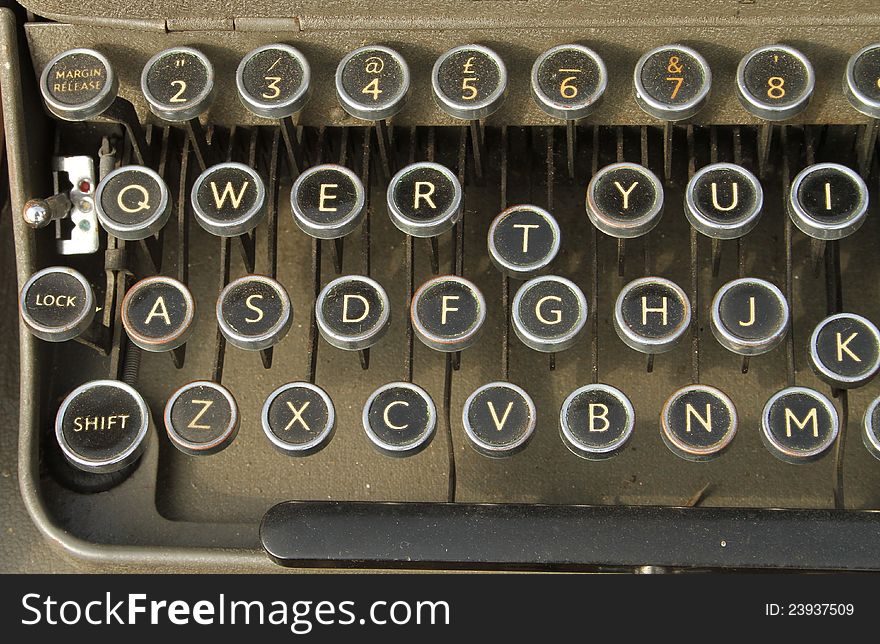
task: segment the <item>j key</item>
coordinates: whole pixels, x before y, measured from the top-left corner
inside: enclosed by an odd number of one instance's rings
[[[531,69],[531,89],[533,98],[540,109],[551,116],[568,121],[574,121],[587,116],[597,108],[601,101],[607,86],[607,71],[604,63],[598,54],[589,48],[575,44],[555,46],[540,55]]]
[[[265,217],[266,190],[262,179],[254,169],[241,163],[227,162],[210,167],[203,171],[194,183],[191,194],[191,201],[195,218],[204,229],[215,235],[223,237],[232,237],[244,234],[254,229]]]
[[[509,208],[500,214],[490,225],[488,236],[488,248],[490,259],[498,270],[516,279],[525,279],[536,275],[549,266],[558,253],[561,243],[561,233],[560,228],[554,217],[544,209],[529,205],[520,205]]]
[[[168,221],[171,213],[171,201],[166,183],[154,170],[141,166],[124,166],[114,170],[102,179],[97,188],[95,202],[98,219],[104,229],[117,238],[133,241],[145,239],[158,233]]]
[[[813,93],[815,82],[813,67],[807,58],[802,53],[791,47],[783,45],[770,45],[753,50],[741,59],[737,71],[737,95],[744,108],[754,115],[769,121],[779,121],[791,118],[804,111],[808,105]]]
[[[402,109],[406,101],[410,85],[409,67],[401,55],[389,47],[377,45],[369,45],[351,52],[343,58],[337,67],[335,79],[337,96],[341,105],[346,112],[358,118],[370,121],[378,121],[392,117]]]
[[[65,267],[50,267],[41,270],[31,276],[22,288],[19,299],[19,309],[22,320],[30,332],[37,337],[50,342],[61,342],[72,339],[80,335],[90,327],[95,314],[95,301],[92,287],[86,278],[75,270]]]
[[[363,184],[357,175],[349,169],[336,164],[326,164],[312,167],[301,174],[294,183],[290,195],[292,211],[296,225],[309,235],[319,239],[335,239],[343,237],[355,230],[363,218],[366,199]]]
[[[880,459],[880,397],[877,397],[870,405],[866,411],[863,422],[863,443],[868,450],[875,458]]]
[[[154,276],[139,281],[130,288],[123,299],[121,316],[123,325],[131,341],[141,349],[152,352],[172,351],[186,343],[194,331],[195,302],[190,290],[182,283],[172,278],[161,276]]]
[[[586,208],[588,217],[599,230],[613,237],[624,239],[637,237],[645,234],[654,228],[659,222],[662,214],[664,194],[660,181],[652,172],[643,166],[632,163],[617,163],[602,168],[591,180],[587,187]]]
[[[717,457],[729,446],[735,435],[737,428],[737,415],[735,407],[730,398],[719,389],[705,385],[691,385],[678,390],[666,401],[661,414],[661,435],[668,448],[676,455],[686,460],[695,461],[705,461]]]
[[[562,440],[571,452],[580,457],[590,460],[605,460],[619,453],[625,446],[632,434],[635,422],[635,411],[630,401],[625,394],[616,388],[606,384],[590,384],[577,389],[568,396],[561,407],[559,422]]]
[[[761,438],[768,450],[777,458],[786,462],[796,464],[814,461],[823,455],[835,441],[839,430],[839,421],[836,408],[828,398],[815,390],[802,387],[789,387],[773,395],[765,405],[762,415]]]
[[[801,231],[818,240],[836,240],[844,238],[856,232],[864,222],[868,209],[868,191],[864,180],[850,168],[835,163],[821,163],[807,167],[798,174],[792,182],[789,200],[789,213],[793,222]]]
[[[463,407],[462,416],[463,429],[472,447],[479,453],[491,458],[498,458],[510,456],[523,450],[532,438],[536,425],[536,408],[531,398],[521,387],[505,382],[493,382],[479,388],[469,396]]]
[[[74,389],[61,404],[55,420],[55,436],[64,456],[74,467],[88,472],[105,473],[118,471],[135,462],[141,456],[147,434],[152,423],[149,408],[141,395],[129,385],[115,380],[95,380]]]
[[[441,352],[457,352],[471,346],[478,338],[486,318],[486,303],[482,294],[472,282],[457,276],[440,276],[424,283],[413,296],[410,315],[415,335],[427,346]]]
[[[710,323],[713,334],[720,344],[732,352],[745,356],[759,355],[771,351],[782,342],[788,332],[790,313],[788,302],[778,287],[764,280],[753,278],[742,278],[727,283],[720,288],[713,299],[711,312]]]
[[[635,350],[652,355],[666,352],[673,349],[689,327],[691,316],[691,306],[686,294],[679,286],[666,279],[655,277],[646,277],[631,282],[622,289],[615,303],[614,327],[623,342]]]
[[[840,313],[827,318],[818,324],[811,335],[809,349],[811,364],[815,372],[821,379],[835,387],[847,389],[863,386],[875,376],[880,368],[880,330],[868,319],[852,313]]]
[[[753,174],[741,166],[729,163],[718,163],[703,167],[695,173],[688,183],[685,193],[685,213],[692,226],[701,233],[713,239],[736,239],[749,233],[758,223],[763,205],[763,192],[761,184]]]
[[[666,45],[655,48],[643,55],[636,65],[633,78],[636,101],[645,112],[657,118],[667,121],[675,121],[689,118],[696,114],[705,104],[711,88],[711,73],[708,63],[699,53],[688,47],[680,45]]]
[[[317,325],[324,339],[333,346],[341,349],[354,351],[365,349],[377,343],[386,334],[390,321],[390,301],[384,288],[376,281],[364,276],[345,276],[333,280],[324,287],[316,299],[315,309]]]
[[[435,434],[437,418],[436,406],[427,392],[419,386],[405,382],[395,382],[382,386],[371,395],[364,406],[362,420],[364,429],[368,438],[376,449],[387,455],[396,457],[411,456],[423,450],[429,445]]]
[[[273,279],[260,275],[248,275],[233,281],[224,288],[217,301],[216,314],[221,332],[231,344],[242,349],[254,351],[265,349],[275,345],[285,337],[293,321],[293,310],[288,294],[282,285]]]
[[[318,452],[330,442],[335,429],[335,411],[333,403],[325,391],[314,384],[303,382],[293,382],[281,386],[269,395],[263,406],[261,415],[262,427],[266,436],[276,449],[283,454],[291,456],[307,456]]]
[[[502,104],[507,92],[507,71],[503,61],[493,50],[476,44],[458,46],[441,55],[435,63],[432,73],[432,86],[435,99],[442,110],[453,117],[466,120],[477,120],[485,118],[495,112]]]
[[[567,349],[575,345],[580,334],[584,329],[588,315],[588,307],[586,299],[580,288],[568,279],[556,276],[544,276],[531,279],[521,286],[514,297],[511,309],[511,314],[515,333],[525,345],[537,351],[553,353]]]
[[[238,433],[240,418],[236,402],[229,390],[217,383],[209,381],[196,381],[185,385],[176,391],[167,402],[164,412],[164,425],[171,443],[182,452],[196,456],[213,454],[221,451],[230,445]]]
[[[407,234],[415,237],[426,238],[435,237],[451,229],[461,217],[462,188],[456,175],[443,165],[430,162],[421,162],[406,166],[391,179],[387,191],[387,205],[390,218],[396,227]]]

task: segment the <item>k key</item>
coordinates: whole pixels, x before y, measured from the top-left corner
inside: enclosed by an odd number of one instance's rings
[[[875,376],[880,368],[880,330],[870,321],[862,316],[850,313],[840,313],[827,318],[818,324],[811,335],[809,349],[811,364],[816,373],[821,379],[835,387],[847,389],[863,386]]]

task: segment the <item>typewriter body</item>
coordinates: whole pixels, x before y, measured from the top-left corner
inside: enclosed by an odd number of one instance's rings
[[[880,49],[859,51],[880,41],[880,7],[862,1],[613,3],[456,1],[423,6],[400,2],[145,2],[31,0],[2,13],[2,87],[21,310],[20,477],[25,506],[54,549],[107,566],[126,562],[182,569],[269,570],[277,566],[461,569],[618,570],[880,568],[880,431],[872,424],[880,354],[877,240],[880,230],[875,118],[880,117]]]

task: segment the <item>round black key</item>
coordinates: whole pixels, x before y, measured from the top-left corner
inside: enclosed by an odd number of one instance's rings
[[[586,206],[587,215],[595,226],[601,231],[611,236],[619,238],[634,238],[645,234],[651,230],[659,223],[662,212],[664,195],[662,185],[654,173],[639,164],[625,162],[612,164],[601,169],[591,180],[587,187]]]
[[[753,50],[741,59],[737,71],[737,95],[744,108],[752,114],[766,120],[779,121],[793,117],[805,110],[812,96],[815,84],[813,67],[806,57],[794,48],[783,45],[770,45]]]
[[[531,85],[532,95],[539,108],[551,116],[566,120],[575,120],[588,116],[600,103],[607,86],[607,71],[604,63],[598,54],[585,46],[573,44],[555,46],[540,55],[533,65],[531,73]]]
[[[865,414],[863,422],[863,443],[868,450],[875,458],[880,459],[880,397],[878,397],[869,406]]]
[[[170,351],[186,343],[192,334],[195,315],[195,301],[189,289],[176,279],[162,276],[154,276],[139,281],[130,288],[123,299],[121,316],[123,325],[129,337],[134,344],[147,351],[156,352]]]
[[[143,451],[145,438],[152,423],[149,410],[142,396],[131,386],[115,380],[95,380],[78,387],[65,398],[58,411],[55,422],[55,436],[66,459],[75,467],[84,471],[98,473],[114,472],[124,468],[137,460]]]
[[[266,193],[264,184],[258,173],[252,168],[241,163],[228,162],[208,167],[196,180],[191,191],[191,201],[195,218],[204,229],[213,234],[224,237],[238,236],[254,229],[262,220],[266,213],[265,209]]]
[[[231,282],[221,292],[217,302],[216,314],[221,332],[232,345],[247,350],[262,350],[277,344],[285,337],[293,321],[293,310],[288,294],[282,285],[274,279],[260,275],[248,275]]]
[[[310,236],[320,239],[334,239],[346,236],[358,226],[363,218],[365,202],[365,192],[361,181],[356,174],[344,166],[332,164],[327,164],[312,167],[301,174],[294,183],[290,195],[291,205],[295,223]]]
[[[416,292],[413,297],[410,315],[414,330],[417,336],[425,345],[436,350],[446,352],[457,352],[469,347],[477,340],[486,318],[486,305],[482,294],[472,282],[457,276],[440,276],[425,282]]]
[[[96,50],[77,48],[60,53],[51,59],[42,72],[40,80],[40,89],[44,100],[49,110],[60,119],[71,121],[80,121],[97,117],[109,108],[116,98],[118,90],[118,80],[108,59]]]
[[[750,232],[757,225],[763,205],[763,192],[761,184],[753,174],[741,166],[729,163],[717,163],[704,167],[696,172],[690,180],[685,191],[685,213],[691,225],[698,231],[712,239],[736,239]]]
[[[642,56],[636,65],[634,72],[634,86],[636,102],[649,115],[668,121],[675,121],[689,118],[696,114],[705,104],[711,88],[711,73],[708,63],[697,51],[682,45],[665,45],[653,49]]]
[[[240,99],[243,105],[254,114],[267,118],[280,119],[288,117],[300,111],[309,99],[311,89],[310,82],[311,76],[310,67],[304,55],[292,46],[278,43],[261,46],[247,53],[239,64],[236,74],[236,84]]]
[[[410,75],[408,65],[400,54],[386,46],[370,45],[351,51],[338,65],[335,78],[337,97],[343,109],[354,117],[366,120],[375,121],[389,118],[398,113],[405,104],[410,85]]]
[[[390,303],[387,293],[379,283],[368,277],[354,275],[340,277],[327,284],[317,297],[315,306],[316,320],[321,334],[328,343],[337,348],[348,350],[362,350],[374,345],[386,334],[390,321]]]
[[[833,386],[848,389],[863,386],[875,376],[880,368],[880,330],[870,321],[862,316],[850,313],[840,313],[828,317],[818,324],[811,335],[809,349],[812,367],[820,378]]]
[[[496,268],[511,277],[518,279],[529,278],[541,272],[552,262],[558,253],[561,242],[561,232],[558,223],[550,213],[540,207],[529,205],[517,205],[504,211],[491,223],[488,234],[488,249],[490,258]]]
[[[482,455],[492,458],[498,458],[510,456],[524,449],[533,436],[536,424],[536,409],[531,397],[521,388],[508,382],[494,382],[482,386],[469,396],[464,405],[462,415],[463,428],[472,447]]]
[[[767,281],[755,278],[742,278],[727,283],[720,288],[713,299],[710,320],[710,326],[715,337],[722,346],[739,355],[752,356],[769,352],[781,343],[788,331],[790,316],[790,309],[785,297],[779,288]]]
[[[380,387],[369,398],[364,406],[362,419],[364,428],[368,438],[377,449],[386,455],[398,457],[414,455],[428,446],[435,435],[437,413],[435,404],[427,392],[419,386],[405,382],[394,382]]]
[[[633,349],[649,354],[658,354],[672,350],[689,327],[691,316],[690,302],[682,289],[671,281],[656,277],[647,277],[635,280],[626,285],[620,293],[615,303],[614,328],[623,342]]]
[[[442,110],[449,115],[459,119],[474,120],[485,118],[495,112],[502,104],[507,92],[507,71],[503,61],[493,50],[480,45],[462,45],[447,51],[436,60],[432,72],[432,86],[435,99]]]
[[[221,451],[231,444],[239,430],[239,414],[237,404],[231,392],[220,384],[210,381],[195,381],[183,386],[175,392],[167,402],[164,412],[164,424],[171,443],[182,452],[195,456],[213,454]]]
[[[880,43],[875,43],[862,48],[851,57],[847,66],[844,84],[844,90],[848,99],[855,109],[868,116],[880,120]]]
[[[511,315],[515,333],[526,346],[538,351],[552,353],[564,350],[573,346],[577,341],[578,335],[583,331],[588,315],[588,307],[586,299],[580,288],[570,280],[553,275],[533,278],[522,285],[515,295],[511,307]]]
[[[314,384],[303,382],[294,382],[283,385],[270,394],[263,406],[261,416],[263,430],[269,440],[277,450],[284,454],[292,456],[306,456],[314,454],[326,446],[332,437],[335,429],[335,411],[333,403],[325,391]]]
[[[461,217],[462,188],[456,175],[443,165],[430,162],[421,162],[406,166],[391,179],[387,191],[387,203],[389,216],[396,227],[407,234],[415,237],[426,238],[437,236],[451,229]]]
[[[762,414],[761,438],[765,446],[776,458],[789,463],[798,464],[813,461],[823,455],[834,442],[839,430],[839,422],[836,408],[826,396],[814,390],[803,387],[789,387],[774,394],[765,405]]]
[[[661,435],[665,444],[676,455],[689,461],[708,461],[718,456],[731,444],[737,429],[737,414],[734,404],[728,396],[718,389],[707,385],[691,385],[678,390],[665,402],[661,415]]]
[[[19,309],[21,318],[30,332],[37,337],[50,342],[61,342],[75,338],[89,328],[95,315],[95,299],[90,283],[78,271],[65,267],[48,267],[37,272],[30,277],[21,290],[19,300]]]
[[[97,217],[104,229],[110,234],[118,238],[132,241],[145,239],[158,233],[166,224],[171,213],[171,202],[167,186],[163,179],[152,169],[142,166],[123,166],[112,171],[101,180],[97,187],[95,201]]]
[[[160,52],[151,58],[144,67],[141,77],[141,89],[153,113],[166,120],[174,122],[181,122],[196,118],[210,106],[214,96],[214,69],[207,57],[199,51],[190,47],[175,47]]]
[[[591,384],[577,389],[568,396],[562,405],[559,418],[561,438],[570,451],[579,457],[591,460],[604,460],[618,454],[626,444],[632,434],[635,422],[635,414],[633,406],[625,394],[613,386],[602,384]]]
[[[856,232],[864,222],[868,209],[868,190],[864,181],[856,172],[845,166],[832,163],[821,163],[807,167],[798,174],[792,182],[789,200],[789,213],[793,222],[801,231],[814,238],[822,240],[835,240],[844,238]]]

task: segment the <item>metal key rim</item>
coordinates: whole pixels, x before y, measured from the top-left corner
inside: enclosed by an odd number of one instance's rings
[[[40,76],[40,88],[43,99],[51,113],[62,120],[71,121],[81,121],[96,117],[108,109],[117,97],[118,91],[118,79],[108,59],[98,51],[87,48],[75,48],[60,53],[55,56],[47,63]],[[90,56],[96,58],[105,68],[107,79],[100,93],[88,101],[78,105],[70,105],[56,100],[48,90],[48,77],[52,67],[66,56],[78,54]]]
[[[476,120],[488,117],[499,109],[508,90],[508,77],[507,70],[502,58],[495,52],[489,48],[479,44],[470,44],[457,46],[443,53],[434,63],[431,76],[433,94],[436,102],[445,113],[455,118],[466,120]],[[460,103],[448,97],[442,90],[438,79],[441,66],[446,59],[462,51],[476,51],[492,60],[498,70],[498,84],[486,98],[464,106]]]
[[[287,291],[277,280],[261,275],[246,275],[231,282],[225,286],[218,297],[215,310],[216,317],[221,331],[228,342],[241,349],[255,351],[266,349],[274,345],[284,337],[292,324],[293,318],[292,305]],[[227,294],[240,285],[248,282],[259,281],[277,293],[281,307],[279,318],[272,327],[263,333],[251,336],[242,336],[226,322],[222,307]]]
[[[179,347],[186,343],[194,331],[195,309],[195,301],[189,288],[178,280],[165,276],[153,276],[141,280],[132,285],[124,295],[121,306],[121,317],[123,326],[130,340],[141,349],[151,352],[161,352],[170,351]],[[141,334],[132,328],[129,309],[129,305],[137,290],[156,283],[166,284],[177,290],[182,296],[186,302],[186,314],[179,328],[175,333],[158,339]]]
[[[737,239],[746,235],[758,225],[762,211],[764,199],[762,185],[755,175],[742,166],[731,163],[722,162],[708,165],[698,170],[689,181],[685,191],[685,214],[690,224],[697,230],[708,237],[723,240]],[[755,204],[752,211],[732,221],[719,221],[705,214],[698,206],[694,195],[694,191],[700,179],[707,174],[719,170],[725,170],[737,173],[751,185],[755,195]]]
[[[858,51],[849,59],[845,73],[843,83],[844,93],[854,109],[863,114],[875,119],[880,119],[880,100],[875,100],[866,95],[859,89],[854,77],[854,72],[855,64],[861,56],[873,50],[880,50],[880,43],[873,43],[862,48]]]
[[[173,122],[182,122],[197,118],[208,106],[213,99],[215,91],[215,74],[213,66],[205,54],[192,47],[180,46],[166,49],[157,53],[148,60],[141,73],[141,90],[152,112],[161,118]],[[177,53],[187,54],[196,58],[206,71],[205,86],[192,98],[179,106],[174,106],[161,101],[155,97],[149,88],[149,74],[155,64],[167,56]]]
[[[490,260],[500,270],[509,276],[516,279],[523,279],[531,277],[548,267],[556,257],[561,247],[561,229],[555,218],[545,209],[527,204],[520,204],[508,208],[495,217],[490,226],[488,233],[488,251]],[[524,265],[513,264],[502,257],[497,247],[494,234],[504,219],[514,213],[524,211],[537,213],[551,228],[553,236],[553,244],[548,254],[539,261]]]
[[[159,232],[169,220],[171,212],[170,194],[166,183],[158,173],[148,167],[128,165],[120,167],[112,171],[101,180],[97,187],[94,200],[96,213],[100,223],[105,230],[116,237],[128,241],[136,241],[145,239]],[[112,179],[120,175],[134,172],[145,175],[158,186],[160,195],[157,207],[153,209],[153,214],[144,221],[132,224],[123,223],[110,216],[105,210],[102,203],[103,194]]]
[[[330,344],[336,348],[353,351],[365,349],[374,345],[385,335],[390,323],[390,300],[384,288],[375,280],[369,277],[360,275],[340,276],[328,283],[320,292],[315,302],[315,310],[316,322],[323,338]],[[369,330],[358,334],[343,336],[336,330],[330,327],[325,317],[322,305],[328,294],[339,284],[353,281],[362,282],[377,292],[382,305],[382,311],[379,319]]]
[[[661,413],[661,436],[664,442],[673,454],[686,460],[697,462],[704,462],[719,456],[729,447],[737,432],[738,426],[738,415],[732,399],[719,389],[708,385],[694,384],[678,389],[664,403]],[[698,447],[688,444],[681,440],[671,428],[671,421],[670,416],[672,405],[683,396],[694,391],[700,391],[707,392],[719,399],[727,409],[730,416],[730,425],[728,431],[710,446]]]
[[[645,353],[658,354],[671,351],[689,328],[692,314],[690,301],[683,289],[669,279],[654,277],[643,277],[635,280],[627,284],[618,295],[615,303],[614,318],[614,327],[621,340],[632,349]],[[661,284],[672,290],[683,306],[683,315],[680,324],[664,336],[657,338],[650,338],[636,334],[625,322],[622,309],[624,297],[632,290],[646,284]]]
[[[419,162],[407,166],[398,171],[390,181],[386,193],[386,200],[389,217],[396,227],[403,232],[413,237],[424,238],[436,237],[450,229],[460,220],[463,212],[461,206],[463,191],[457,176],[447,167],[434,162]],[[449,206],[436,216],[426,220],[415,220],[403,213],[398,206],[394,198],[394,191],[408,174],[421,169],[428,169],[438,172],[452,185],[453,195]]]
[[[812,165],[805,168],[797,174],[791,184],[788,201],[790,218],[797,228],[809,236],[818,239],[828,241],[843,239],[858,231],[864,222],[867,214],[869,205],[868,188],[860,175],[848,167],[840,164],[826,162]],[[845,175],[855,184],[859,191],[859,201],[857,207],[846,218],[832,224],[815,219],[802,207],[798,198],[798,194],[801,184],[811,173],[828,169],[835,170]]]
[[[710,319],[710,327],[717,341],[724,347],[734,353],[745,356],[755,356],[764,354],[771,351],[781,344],[788,332],[790,321],[790,309],[784,294],[777,286],[768,281],[757,278],[746,277],[733,280],[723,285],[716,293],[712,301]],[[769,338],[761,339],[749,339],[738,336],[727,329],[721,322],[720,308],[722,299],[729,291],[743,284],[755,284],[762,288],[766,289],[772,293],[784,314],[780,323]]]
[[[293,456],[308,456],[314,454],[325,446],[333,436],[335,429],[335,408],[330,397],[323,389],[312,383],[298,381],[282,385],[269,394],[261,409],[261,425],[264,433],[275,449],[286,455]],[[327,420],[319,433],[313,439],[301,444],[295,444],[281,440],[273,431],[269,419],[269,415],[272,405],[280,395],[291,389],[307,389],[318,395],[325,404],[327,411]]]
[[[207,168],[197,177],[191,189],[190,200],[195,218],[204,229],[217,236],[224,237],[232,237],[244,234],[256,228],[265,216],[266,189],[262,179],[256,170],[244,164],[236,162],[225,162]],[[235,169],[244,172],[253,180],[256,192],[253,205],[240,215],[233,219],[217,219],[206,213],[199,202],[198,196],[202,186],[207,179],[221,168]]]
[[[770,452],[778,459],[791,464],[800,464],[815,460],[825,453],[836,439],[839,431],[839,418],[836,409],[827,397],[815,390],[800,386],[792,386],[781,390],[772,396],[763,407],[761,418],[761,439]],[[769,426],[769,412],[775,402],[784,397],[793,394],[801,394],[811,397],[824,407],[828,411],[832,427],[827,437],[817,446],[809,450],[795,450],[781,444],[775,438]]]
[[[369,121],[377,121],[390,118],[396,114],[403,108],[408,96],[410,85],[410,73],[408,65],[403,57],[396,51],[388,47],[380,45],[367,45],[354,50],[346,55],[337,66],[335,74],[335,82],[336,94],[340,104],[347,113],[356,118]],[[401,79],[400,86],[387,104],[381,107],[371,107],[367,104],[359,103],[349,96],[343,84],[343,74],[346,66],[355,57],[367,51],[376,51],[384,53],[397,63],[401,71]]]
[[[621,239],[637,238],[648,233],[658,225],[661,219],[664,201],[664,192],[661,182],[653,172],[646,167],[639,164],[628,162],[618,162],[603,167],[593,176],[588,185],[586,193],[586,211],[589,219],[598,230],[610,236]],[[653,188],[655,197],[651,208],[646,214],[634,219],[626,220],[601,213],[596,204],[594,193],[600,180],[606,175],[621,168],[629,169],[639,173],[646,178]]]
[[[533,436],[537,424],[536,407],[532,399],[526,391],[517,385],[504,381],[494,381],[478,387],[466,400],[462,409],[462,425],[467,437],[475,451],[490,458],[503,458],[511,456],[525,448]],[[513,442],[502,446],[486,442],[476,434],[468,417],[471,406],[476,398],[482,393],[491,388],[504,388],[512,391],[522,398],[528,408],[529,420],[526,431]]]
[[[579,44],[561,44],[553,47],[541,54],[535,61],[531,70],[531,88],[532,96],[539,108],[550,116],[565,120],[575,120],[586,117],[594,111],[601,103],[607,88],[608,80],[607,69],[603,60],[594,50]],[[588,101],[573,105],[565,104],[555,100],[542,91],[539,82],[539,72],[542,64],[556,53],[568,50],[574,50],[590,58],[595,64],[598,70],[599,80]]]
[[[560,409],[559,422],[560,434],[565,445],[575,456],[589,460],[604,460],[613,456],[623,448],[629,440],[633,432],[635,424],[635,410],[629,398],[620,390],[610,385],[599,383],[595,383],[580,387],[567,396]],[[621,436],[610,444],[598,447],[594,446],[587,446],[574,435],[566,417],[568,409],[578,397],[594,391],[600,391],[613,397],[623,406],[626,412],[626,426]]]
[[[857,376],[847,376],[836,373],[827,367],[818,354],[818,338],[824,328],[830,323],[843,319],[854,319],[863,325],[873,337],[876,346],[880,349],[880,330],[869,320],[863,316],[853,313],[838,313],[825,318],[817,324],[810,336],[809,351],[811,365],[818,376],[824,381],[841,388],[854,388],[865,384],[875,376],[880,368],[880,350],[876,355],[874,360],[867,370],[862,374]]]
[[[19,310],[20,316],[31,333],[41,339],[51,342],[62,342],[75,338],[91,325],[96,312],[94,293],[88,280],[80,273],[72,268],[61,266],[52,266],[40,270],[33,274],[24,285],[19,295]],[[50,327],[37,322],[27,311],[26,301],[29,291],[37,281],[45,275],[60,272],[66,274],[78,281],[83,288],[85,301],[82,314],[69,323],[61,327]]]
[[[416,454],[428,446],[436,433],[437,409],[429,394],[422,387],[409,382],[392,382],[380,387],[369,396],[363,408],[362,417],[362,424],[369,441],[381,452],[390,456],[407,456]],[[401,388],[411,390],[425,401],[428,414],[425,430],[413,440],[405,444],[395,445],[387,443],[378,437],[370,426],[369,415],[372,405],[378,396],[386,391],[395,388]]]
[[[186,384],[175,391],[166,403],[163,414],[164,425],[169,439],[174,446],[182,452],[191,455],[208,455],[217,453],[228,447],[237,435],[240,424],[240,418],[237,403],[229,390],[221,384],[206,380],[198,380]],[[173,427],[172,416],[174,405],[184,392],[196,387],[205,387],[215,390],[225,398],[230,407],[230,420],[223,432],[216,438],[206,443],[196,443],[185,438]]]
[[[704,105],[711,90],[712,75],[710,67],[704,57],[695,50],[687,46],[676,44],[655,47],[640,57],[634,69],[633,80],[635,97],[636,101],[643,110],[650,115],[666,121],[677,121],[687,119],[695,115]],[[693,58],[701,69],[703,78],[703,83],[699,91],[693,98],[679,105],[672,105],[656,100],[647,92],[641,77],[641,73],[646,62],[652,57],[666,51],[680,51]]]
[[[588,303],[583,292],[572,280],[554,275],[549,275],[533,278],[525,282],[517,291],[512,301],[511,308],[511,316],[515,333],[520,340],[528,347],[543,353],[555,353],[571,348],[576,342],[578,337],[583,330],[589,316]],[[553,282],[561,284],[570,290],[577,301],[580,314],[573,327],[564,333],[549,339],[540,337],[528,330],[524,323],[520,309],[520,305],[528,290],[544,282]]]
[[[338,164],[323,164],[312,167],[300,174],[292,186],[290,194],[290,202],[294,221],[301,230],[307,234],[318,239],[335,239],[344,237],[354,231],[360,223],[363,216],[366,199],[364,187],[360,179],[353,171],[346,167]],[[313,175],[319,172],[330,170],[339,172],[345,175],[355,189],[355,204],[351,211],[344,219],[331,223],[322,223],[309,218],[299,204],[297,196],[302,184]]]
[[[799,51],[787,45],[778,44],[759,47],[747,53],[739,62],[736,74],[736,92],[741,104],[749,113],[769,121],[781,121],[795,116],[805,110],[811,100],[815,87],[815,75],[812,65],[807,57]],[[783,51],[795,58],[803,65],[805,73],[805,85],[802,96],[795,102],[783,106],[766,103],[753,96],[746,85],[745,76],[745,70],[748,63],[753,57],[763,52],[777,50]]]
[[[272,119],[281,119],[291,116],[303,109],[311,95],[311,70],[308,62],[304,55],[295,47],[282,43],[277,43],[260,46],[250,51],[241,60],[236,71],[236,85],[240,101],[251,112],[259,116]],[[266,51],[279,50],[285,52],[298,62],[302,71],[302,77],[299,88],[288,98],[283,103],[262,101],[248,92],[244,82],[244,72],[248,62],[256,56]]]

